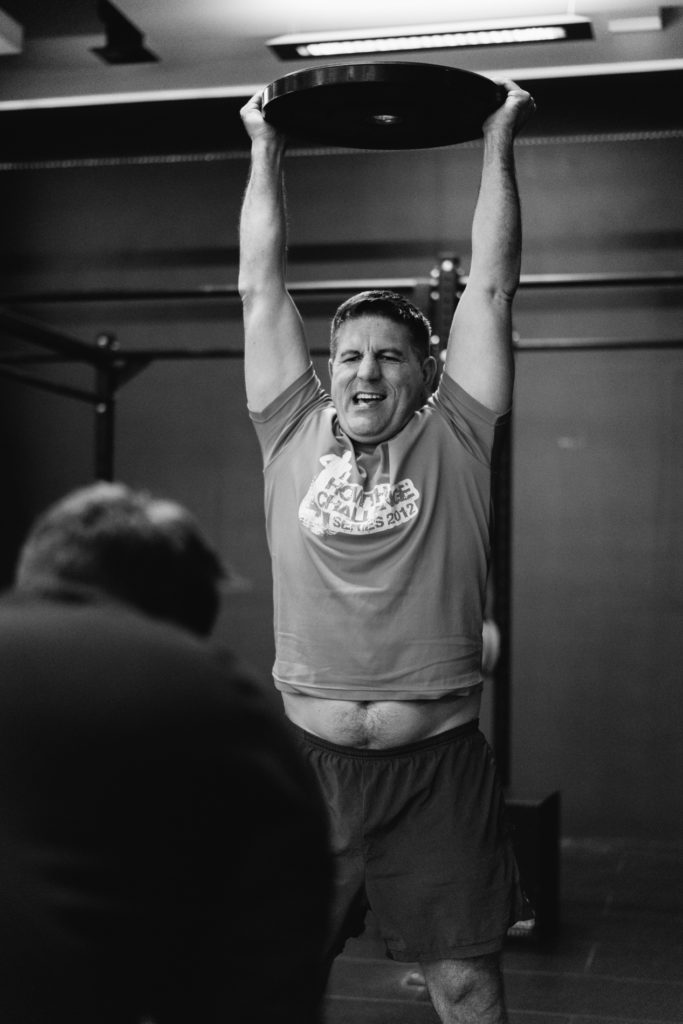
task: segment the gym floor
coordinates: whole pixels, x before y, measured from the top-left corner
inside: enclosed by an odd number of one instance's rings
[[[541,944],[535,939],[509,938],[505,953],[505,975],[510,1024],[683,1024],[683,843],[633,842],[614,840],[564,840],[561,845],[560,927],[556,938]],[[371,917],[363,937],[350,942],[334,967],[329,990],[325,1024],[439,1024],[423,988],[406,982],[412,967],[385,959],[383,944]]]

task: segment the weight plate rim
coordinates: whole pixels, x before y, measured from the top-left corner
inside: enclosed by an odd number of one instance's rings
[[[333,86],[341,87],[372,82],[379,84],[383,81],[395,79],[396,74],[405,76],[407,85],[411,79],[424,86],[431,77],[436,88],[463,86],[467,80],[481,90],[488,89],[492,97],[497,95],[498,87],[493,80],[476,72],[447,65],[411,61],[380,61],[322,65],[295,70],[270,82],[263,91],[263,107],[274,100],[288,94]],[[331,81],[321,82],[320,78],[331,78]]]

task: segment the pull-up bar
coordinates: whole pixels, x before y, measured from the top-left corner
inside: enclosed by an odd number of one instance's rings
[[[208,299],[227,300],[239,300],[239,292],[236,285],[205,284],[192,288],[160,289],[110,289],[66,290],[3,295],[0,300],[8,305],[164,301],[204,301]],[[657,287],[683,284],[683,273],[672,271],[649,272],[525,274],[520,277],[520,290],[622,287]],[[440,265],[427,277],[404,277],[369,279],[335,279],[316,281],[294,281],[288,283],[288,290],[294,295],[307,296],[346,293],[370,289],[383,289],[416,291],[421,288],[433,288],[444,270]],[[457,257],[448,255],[441,258],[441,262],[450,261],[457,267]],[[458,275],[461,288],[467,283],[468,275]]]

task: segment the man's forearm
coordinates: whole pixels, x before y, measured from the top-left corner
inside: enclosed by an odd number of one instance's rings
[[[472,226],[472,254],[470,277],[480,286],[495,294],[511,298],[518,287],[521,262],[521,221],[519,197],[516,180],[512,132],[500,130],[485,136],[481,184]]]
[[[251,168],[242,206],[240,221],[240,252],[239,291],[243,295],[274,281],[284,281],[285,270],[286,226],[282,163],[284,147],[278,139],[258,139],[253,142]]]

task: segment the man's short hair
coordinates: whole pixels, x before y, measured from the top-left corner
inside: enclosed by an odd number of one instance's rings
[[[72,492],[46,510],[34,523],[19,553],[15,577],[17,590],[57,597],[84,590],[104,593],[155,617],[168,620],[200,635],[207,635],[214,625],[220,602],[219,582],[226,574],[218,555],[212,550],[191,514],[180,504],[116,483],[99,482]]]
[[[338,331],[343,324],[351,319],[367,316],[381,316],[403,325],[409,328],[412,348],[421,364],[431,353],[431,344],[432,330],[428,319],[416,306],[399,293],[385,289],[362,291],[347,299],[338,308],[331,323],[330,352],[333,359],[335,355]]]

